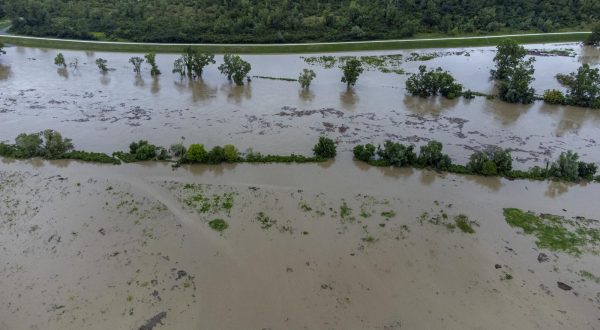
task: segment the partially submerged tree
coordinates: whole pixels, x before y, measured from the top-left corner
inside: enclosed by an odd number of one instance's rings
[[[533,102],[535,91],[530,85],[534,79],[533,75],[535,71],[533,67],[534,58],[530,58],[529,60],[520,60],[514,67],[507,69],[505,78],[500,81],[499,88],[499,96],[503,101],[511,103],[520,103],[527,104]]]
[[[453,76],[448,72],[443,70],[439,67],[434,70],[427,71],[426,66],[422,65],[419,68],[419,72],[409,77],[406,82],[406,88],[409,93],[416,96],[427,97],[440,94],[451,99],[461,95],[463,86],[456,82]]]
[[[342,82],[346,83],[348,88],[355,85],[360,75],[363,71],[362,64],[358,59],[354,58],[350,58],[343,64],[341,68],[343,72],[343,75],[341,79]]]
[[[336,155],[336,146],[334,141],[329,138],[323,137],[319,137],[318,143],[314,146],[313,151],[315,156],[318,157],[327,159],[334,158]]]
[[[198,53],[198,51],[191,47],[187,47],[184,51],[184,54],[179,58],[175,60],[174,64],[173,73],[179,73],[182,77],[186,75],[191,78],[201,78],[204,69],[207,65],[216,63],[212,54]]]
[[[156,63],[156,54],[153,52],[152,52],[145,54],[145,58],[147,63],[152,66],[151,67],[150,74],[153,76],[160,75],[161,73]]]
[[[512,169],[512,157],[509,149],[504,149],[495,146],[485,151],[475,151],[470,157],[469,163],[467,164],[467,168],[473,173],[489,176],[498,174],[505,175],[509,173]]]
[[[593,69],[587,64],[583,64],[577,71],[569,74],[567,79],[565,79],[565,84],[567,87],[567,103],[578,106],[596,108],[600,108],[600,69],[597,68]]]
[[[495,69],[491,71],[492,78],[496,80],[501,80],[505,79],[509,75],[509,71],[522,61],[527,54],[527,52],[525,48],[517,43],[515,40],[509,39],[503,39],[497,47],[497,52],[494,58],[494,61],[496,65]]]
[[[98,67],[99,68],[101,72],[107,72],[108,70],[107,64],[107,60],[102,58],[97,58],[95,62]]]
[[[245,61],[238,55],[224,54],[224,63],[219,66],[218,68],[221,73],[227,76],[228,80],[234,80],[235,84],[239,86],[243,85],[243,81],[251,70],[251,64]]]
[[[54,59],[54,64],[58,66],[61,66],[66,67],[67,65],[66,66],[64,55],[62,53],[58,53]]]
[[[133,66],[133,71],[137,74],[139,75],[141,72],[141,66],[144,61],[144,59],[136,56],[137,57],[131,57],[129,60],[129,64],[130,62]]]
[[[298,80],[300,84],[303,89],[308,89],[313,79],[317,77],[314,71],[309,69],[303,69],[303,71],[300,75],[298,79]]]

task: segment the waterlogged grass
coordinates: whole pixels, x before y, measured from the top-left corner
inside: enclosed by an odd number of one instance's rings
[[[221,219],[215,219],[209,222],[209,227],[217,231],[222,232],[228,228],[229,226],[227,222],[225,220]]]
[[[595,223],[597,227],[597,221],[583,218],[570,219],[560,216],[548,214],[537,214],[520,210],[515,208],[505,208],[504,215],[506,221],[510,226],[521,228],[524,234],[536,236],[536,243],[537,247],[556,251],[560,251],[577,256],[587,251],[597,253],[600,240],[600,229],[591,227]]]
[[[280,77],[261,76],[254,75],[256,76],[251,76],[254,78],[271,80],[275,80],[292,82],[296,82],[298,81],[297,79]]]
[[[585,270],[581,270],[580,272],[580,276],[588,280],[590,280],[598,284],[600,284],[600,277],[590,272]]]
[[[460,214],[454,218],[456,226],[457,227],[462,231],[469,234],[473,234],[476,232],[475,231],[471,225],[469,219],[466,215]]]
[[[340,207],[340,215],[343,221],[350,221],[354,220],[352,217],[352,209],[349,207],[345,201],[343,201],[343,203]]]
[[[388,210],[390,211],[385,211],[381,213],[381,216],[389,219],[392,218],[394,218],[396,216],[396,212],[393,210]]]
[[[201,186],[190,184],[186,184],[183,189],[189,190],[193,190],[193,194],[187,198],[184,199],[184,203],[188,206],[193,208],[200,213],[206,213],[215,214],[221,212],[225,212],[229,214],[234,205],[234,192],[229,192],[221,194],[214,194],[209,196],[205,195]]]

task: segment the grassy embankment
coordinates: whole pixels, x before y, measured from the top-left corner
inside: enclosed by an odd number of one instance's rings
[[[248,44],[244,45],[234,44],[192,44],[193,47],[203,52],[222,53],[256,54],[275,53],[301,53],[324,52],[355,51],[431,48],[444,48],[490,46],[495,46],[500,39],[509,37],[521,43],[579,42],[586,39],[590,32],[564,32],[559,34],[555,33],[526,35],[524,34],[477,36],[471,36],[444,38],[421,36],[417,39],[390,40],[355,42],[324,43],[288,44]],[[147,52],[152,51],[164,53],[178,53],[189,44],[166,44],[121,42],[87,41],[46,38],[40,38],[6,35],[0,35],[0,42],[7,44],[20,46],[61,49],[132,52]]]

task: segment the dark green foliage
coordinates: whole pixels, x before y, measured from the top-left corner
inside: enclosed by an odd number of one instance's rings
[[[448,170],[450,167],[452,162],[449,156],[442,153],[443,146],[441,142],[435,141],[431,141],[426,145],[421,147],[417,163],[421,166],[428,167],[438,170]]]
[[[147,63],[151,66],[151,72],[150,70],[151,76],[154,76],[162,74],[161,73],[156,63],[156,55],[154,52],[150,52],[150,53],[145,54],[144,58],[145,58]]]
[[[579,161],[579,156],[577,153],[570,151],[561,153],[557,161],[554,162],[550,168],[549,174],[554,177],[570,181],[578,181],[582,179],[587,180],[591,180],[594,176],[597,170],[597,166],[592,163],[587,163]]]
[[[377,155],[385,162],[389,165],[399,167],[410,165],[414,165],[416,163],[417,157],[414,151],[414,146],[412,145],[406,146],[399,143],[396,143],[388,140],[384,142],[384,148],[378,147]]]
[[[191,78],[201,78],[204,69],[207,65],[216,63],[214,59],[214,55],[210,54],[199,53],[195,48],[187,47],[184,51],[183,55],[175,61],[174,66],[173,73],[178,73],[182,76],[186,75]]]
[[[62,53],[58,53],[55,58],[54,61],[55,65],[60,66],[66,67],[65,59],[63,54]]]
[[[566,97],[561,91],[554,89],[551,90],[547,90],[544,92],[543,99],[545,103],[562,105],[566,103]]]
[[[112,164],[117,165],[121,163],[119,159],[115,158],[103,153],[90,152],[82,151],[72,151],[64,154],[61,158],[66,159],[80,160],[82,161],[99,163]]]
[[[205,163],[207,160],[208,154],[202,144],[194,144],[190,145],[186,153],[184,158],[185,162],[194,163]]]
[[[224,154],[225,157],[228,162],[235,162],[239,160],[240,159],[239,154],[239,153],[236,147],[230,144],[224,146],[223,150]]]
[[[227,76],[228,80],[234,80],[235,84],[239,86],[243,85],[243,81],[251,70],[251,64],[243,60],[238,55],[224,54],[224,63],[219,66],[218,68],[221,73]]]
[[[330,159],[335,157],[336,155],[336,146],[334,141],[328,138],[324,137],[320,137],[317,144],[314,146],[313,151],[315,156],[321,158],[326,159]]]
[[[15,153],[13,156],[17,158],[28,158],[40,156],[44,154],[42,147],[42,138],[40,137],[40,133],[27,134],[23,133],[17,136],[15,140]]]
[[[572,105],[600,109],[600,69],[597,68],[593,69],[587,64],[583,64],[578,70],[578,71],[562,77],[561,81],[567,88],[566,103]]]
[[[137,57],[131,57],[129,60],[129,64],[130,62],[133,66],[134,67],[133,70],[136,74],[140,74],[141,72],[141,65],[143,64],[144,60],[143,58],[139,57],[135,56]]]
[[[169,153],[174,157],[182,157],[186,154],[186,150],[185,145],[184,147],[182,143],[177,143],[179,144],[172,144],[169,149]]]
[[[313,79],[317,77],[314,71],[309,69],[303,69],[303,71],[300,75],[298,79],[299,83],[300,83],[302,88],[304,89],[308,89]]]
[[[215,219],[209,222],[210,229],[211,228],[214,230],[221,232],[225,230],[229,227],[228,223],[225,220],[221,219]]]
[[[341,68],[343,73],[341,80],[342,82],[346,83],[348,88],[355,85],[360,75],[363,71],[362,65],[361,61],[355,58],[351,58],[344,63]]]
[[[107,72],[108,70],[107,64],[107,60],[106,60],[102,58],[97,58],[95,62],[101,72]]]
[[[151,42],[264,43],[369,39],[402,38],[425,32],[456,34],[510,31],[548,31],[587,24],[598,17],[600,5],[597,1],[581,1],[567,2],[560,0],[499,1],[486,0],[466,2],[461,0],[401,1],[378,0],[260,1],[173,0],[115,1],[85,0],[71,1],[59,0],[3,0],[5,14],[12,19],[12,32],[19,34],[87,39],[97,38]]]
[[[362,161],[367,162],[371,161],[375,155],[376,149],[376,147],[372,144],[368,144],[364,145],[358,145],[353,148],[353,150],[354,158]]]
[[[215,146],[208,152],[207,157],[207,162],[210,164],[219,164],[223,162],[227,161],[227,158],[222,147],[218,146]]]
[[[592,33],[588,38],[585,43],[585,44],[593,46],[600,46],[600,21],[598,24],[597,22],[593,28]]]
[[[63,138],[60,133],[52,130],[45,130],[42,134],[44,142],[42,154],[43,157],[49,159],[58,159],[63,157],[65,153],[69,152],[73,149],[73,145],[71,139]]]
[[[469,162],[467,165],[468,170],[473,173],[489,176],[500,174],[501,175],[505,175],[512,170],[512,159],[509,149],[503,149],[498,147],[494,147],[485,151],[477,151],[470,156]]]
[[[165,148],[156,146],[148,143],[148,141],[142,140],[136,142],[132,142],[129,147],[130,149],[129,153],[121,152],[116,152],[112,155],[127,163],[139,161],[160,160],[166,160],[169,158],[167,150]]]
[[[449,72],[445,71],[438,67],[437,69],[428,71],[427,70],[426,66],[422,65],[419,68],[419,73],[414,74],[409,77],[406,82],[406,88],[409,93],[416,96],[425,97],[434,96],[439,94],[450,99],[460,96],[462,92],[462,85],[455,82],[454,77]]]
[[[534,79],[533,75],[534,73],[533,63],[535,59],[531,58],[525,62],[525,60],[521,61],[512,68],[507,69],[506,76],[499,84],[499,96],[501,100],[511,103],[520,103],[527,104],[533,102],[535,93],[534,89],[529,86]]]
[[[494,59],[496,65],[495,69],[491,71],[492,78],[496,80],[503,80],[507,78],[512,70],[514,68],[521,62],[522,62],[527,54],[526,49],[515,41],[511,39],[503,39],[497,47],[497,53]]]

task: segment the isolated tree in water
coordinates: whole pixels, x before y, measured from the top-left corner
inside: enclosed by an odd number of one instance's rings
[[[535,59],[531,57],[528,61],[523,60],[519,61],[515,66],[507,70],[506,77],[499,83],[499,96],[503,101],[511,103],[520,103],[527,104],[533,102],[535,93],[534,89],[530,87],[531,82],[536,79],[533,76],[534,72],[533,63]]]
[[[186,75],[191,78],[201,78],[204,69],[207,65],[216,63],[212,54],[198,53],[194,48],[188,47],[184,50],[184,54],[179,58],[175,60],[174,64],[173,73],[179,73],[182,77]]]
[[[146,62],[151,65],[151,70],[150,72],[152,76],[160,75],[161,73],[156,64],[156,59],[155,61],[156,55],[154,52],[150,52],[145,55]]]
[[[522,61],[527,54],[527,52],[524,47],[520,45],[515,41],[511,39],[503,39],[497,47],[497,53],[494,59],[496,66],[495,70],[491,70],[491,74],[493,79],[497,80],[501,80],[505,79],[508,75],[510,70],[515,67],[518,63]]]
[[[309,69],[303,69],[303,71],[300,75],[298,79],[299,83],[300,83],[302,88],[304,89],[308,89],[313,79],[317,77],[314,71]]]
[[[97,58],[95,62],[98,67],[99,68],[101,72],[106,72],[108,71],[107,64],[107,60],[106,60],[102,58]]]
[[[65,59],[62,53],[58,53],[55,58],[54,61],[55,65],[66,67]]]
[[[241,59],[238,55],[224,54],[224,63],[219,66],[218,68],[221,73],[227,76],[228,80],[232,80],[239,86],[243,85],[243,81],[251,70],[251,64]]]
[[[129,61],[133,66],[134,67],[133,70],[135,73],[139,75],[141,72],[141,66],[144,61],[144,59],[140,57],[131,57],[129,60]]]
[[[341,79],[342,82],[347,83],[348,88],[355,85],[360,75],[363,71],[362,65],[360,61],[356,58],[352,58],[348,60],[341,68],[343,72],[343,75]]]

